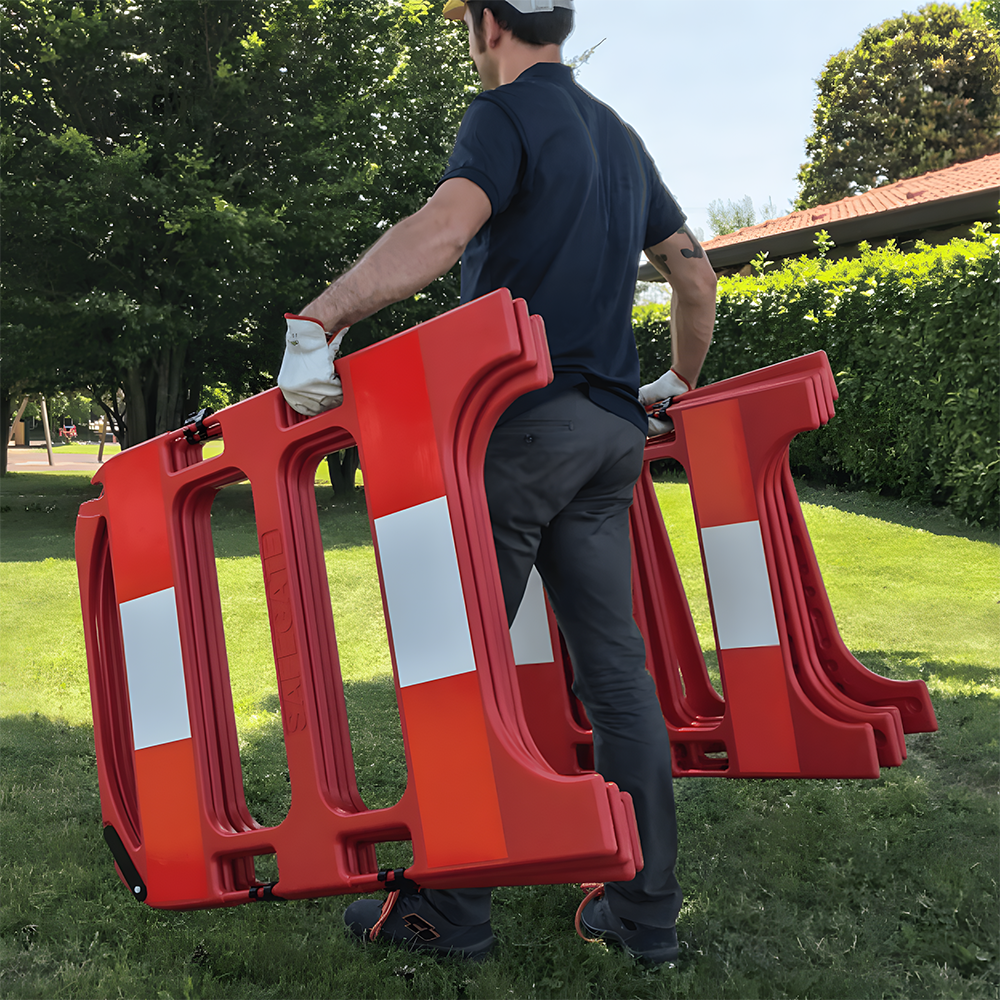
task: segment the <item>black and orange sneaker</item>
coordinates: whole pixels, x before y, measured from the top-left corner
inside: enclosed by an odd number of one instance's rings
[[[495,942],[490,922],[474,925],[457,925],[445,918],[419,890],[402,890],[390,893],[384,903],[374,899],[359,900],[349,905],[344,914],[345,923],[351,932],[363,940],[395,942],[411,949],[475,961],[484,959]]]
[[[651,966],[674,965],[679,957],[679,947],[675,927],[665,928],[642,924],[620,917],[613,913],[601,886],[594,888],[581,904],[577,912],[576,924],[578,934],[589,942],[601,940],[624,951],[631,956]]]

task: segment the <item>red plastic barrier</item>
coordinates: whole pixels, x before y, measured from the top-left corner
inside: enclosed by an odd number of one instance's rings
[[[199,430],[224,439],[224,453],[204,460],[192,433],[169,433],[113,457],[97,475],[104,494],[80,508],[77,548],[105,834],[125,883],[151,906],[180,909],[235,904],[271,895],[294,898],[379,889],[374,843],[412,839],[414,863],[405,874],[425,886],[467,886],[631,878],[642,864],[630,798],[595,774],[557,775],[533,743],[518,695],[482,484],[482,465],[490,430],[510,400],[551,378],[541,322],[502,290],[338,362],[346,405],[314,419],[299,417],[274,389],[208,417]],[[313,483],[322,456],[355,443],[359,449],[390,639],[407,763],[407,788],[396,806],[366,810],[357,791]],[[292,793],[289,815],[275,827],[259,827],[245,805],[209,517],[218,488],[248,478],[252,486]],[[266,888],[255,879],[253,857],[276,853],[280,881]]]
[[[670,731],[675,773],[707,776],[876,777],[880,766],[898,766],[906,756],[903,733],[937,729],[926,686],[920,681],[897,682],[872,674],[847,651],[837,631],[788,468],[788,444],[795,434],[816,428],[830,419],[837,392],[825,353],[818,352],[684,394],[670,410],[677,432],[650,442],[631,515],[635,617],[647,644],[647,665],[656,680],[663,713]],[[677,459],[687,470],[702,551],[725,699],[718,696],[709,678],[649,473],[649,462],[665,457]],[[588,737],[573,695],[565,686],[550,718],[531,716],[532,730],[552,765],[575,774],[586,757]],[[559,676],[572,677],[567,658],[556,633],[551,640],[552,662],[518,669],[526,704],[553,695]]]

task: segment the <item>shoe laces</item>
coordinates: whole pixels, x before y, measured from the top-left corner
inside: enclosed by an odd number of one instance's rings
[[[387,869],[378,871],[378,880],[384,883],[388,892],[387,897],[383,904],[380,916],[369,932],[369,940],[375,941],[395,906],[400,896],[404,892],[412,894],[420,891],[419,885],[406,877],[403,867],[391,870]],[[389,885],[396,885],[400,888],[389,889]]]
[[[582,913],[587,904],[592,900],[602,898],[605,894],[604,883],[582,883],[581,888],[586,894],[579,906],[576,912],[575,919],[575,929],[580,938],[586,942],[591,943],[596,943],[602,940],[600,937],[592,938],[587,936],[582,929]]]
[[[383,904],[380,916],[369,932],[369,940],[375,942],[383,926],[390,915],[401,893],[401,890],[391,890]]]

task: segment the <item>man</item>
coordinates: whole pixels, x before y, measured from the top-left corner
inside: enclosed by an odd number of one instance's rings
[[[555,376],[552,384],[518,398],[498,421],[486,455],[485,482],[508,620],[517,613],[531,568],[537,566],[571,654],[577,693],[593,725],[596,770],[633,796],[646,867],[631,882],[608,884],[582,907],[583,928],[653,965],[674,960],[678,952],[675,924],[682,896],[675,875],[676,833],[668,736],[632,613],[628,512],[647,434],[671,430],[668,419],[648,423],[643,404],[679,395],[695,384],[713,334],[716,276],[638,138],[611,110],[578,87],[561,60],[561,46],[573,26],[573,0],[447,0],[444,16],[466,21],[471,54],[485,89],[469,107],[440,186],[422,209],[395,225],[354,266],[289,322],[288,348],[279,380],[291,405],[310,414],[341,401],[332,359],[339,337],[327,348],[325,331],[340,331],[380,308],[414,293],[462,259],[462,302],[505,286],[544,319]],[[383,908],[375,899],[354,902],[344,918],[355,933],[475,959],[492,946],[489,889],[406,892]],[[641,249],[672,286],[672,369],[651,385],[639,388],[638,360],[630,324],[636,262]]]

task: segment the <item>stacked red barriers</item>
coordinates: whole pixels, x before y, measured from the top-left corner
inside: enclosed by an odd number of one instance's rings
[[[105,834],[123,881],[138,898],[156,907],[184,909],[380,889],[374,844],[411,839],[415,863],[405,874],[428,887],[629,879],[642,866],[631,798],[595,774],[557,774],[534,745],[520,704],[482,484],[482,467],[489,433],[510,400],[552,378],[542,323],[502,290],[337,362],[346,401],[341,408],[308,420],[291,411],[274,389],[115,456],[96,475],[104,493],[80,508],[76,541]],[[407,762],[407,788],[396,806],[368,811],[357,792],[313,483],[322,456],[358,444],[389,634]],[[261,827],[245,803],[210,523],[211,504],[220,487],[248,478],[252,486],[291,786],[291,810],[277,827]],[[254,856],[277,854],[279,882],[265,887],[255,878]],[[224,453],[204,459],[200,440],[222,435]]]
[[[837,392],[826,354],[818,352],[684,394],[670,410],[676,433],[650,441],[632,510],[633,584],[636,619],[647,643],[647,665],[655,680],[670,734],[675,775],[744,777],[877,777],[880,767],[899,765],[906,755],[903,733],[933,731],[938,727],[923,681],[895,681],[872,674],[850,654],[838,633],[788,467],[788,445],[795,434],[817,428],[831,419]],[[517,617],[536,622],[530,642],[524,625],[513,633],[518,674],[536,741],[555,768],[570,774],[593,766],[587,719],[566,686],[573,675],[554,622],[537,590],[529,593]],[[688,475],[711,607],[724,699],[711,684],[650,476],[648,463],[667,456],[681,462]],[[543,697],[560,706],[558,711],[537,709]]]

